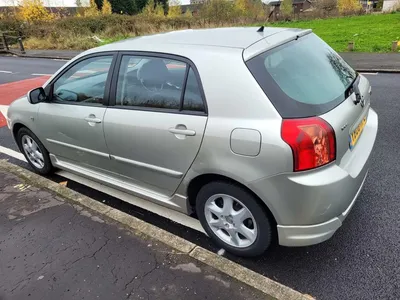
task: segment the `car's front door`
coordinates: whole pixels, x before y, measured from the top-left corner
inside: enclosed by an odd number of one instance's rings
[[[197,155],[202,141],[207,119],[206,108],[200,82],[194,67],[189,61],[176,59],[166,56],[153,56],[129,55],[120,55],[118,73],[113,82],[112,88],[115,92],[110,100],[110,106],[107,110],[104,119],[104,129],[106,141],[110,151],[111,158],[115,165],[114,172],[120,174],[122,178],[142,188],[165,195],[172,195],[179,185]]]
[[[103,125],[112,67],[114,58],[114,54],[106,54],[83,58],[69,67],[51,82],[52,91],[48,102],[40,103],[38,115],[39,133],[41,139],[50,153],[56,156],[59,160],[89,168],[102,169],[108,169],[110,165],[109,153],[104,138]]]

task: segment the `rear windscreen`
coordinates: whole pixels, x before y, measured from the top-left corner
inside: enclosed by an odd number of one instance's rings
[[[327,112],[345,100],[347,91],[354,81],[357,75],[355,71],[330,47],[314,34],[309,34],[258,55],[245,63],[265,93],[283,118],[299,118],[319,115]]]

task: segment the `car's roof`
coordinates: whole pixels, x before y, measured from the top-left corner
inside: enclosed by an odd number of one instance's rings
[[[174,48],[178,49],[183,46],[206,46],[232,48],[244,49],[261,40],[285,31],[286,34],[290,33],[294,34],[303,30],[287,28],[265,27],[262,31],[258,31],[259,27],[236,27],[232,28],[198,29],[183,30],[138,37],[117,42],[93,49],[89,52],[107,51],[116,50],[139,49],[143,50],[147,48],[150,51],[157,51],[165,49],[166,47],[170,50]]]

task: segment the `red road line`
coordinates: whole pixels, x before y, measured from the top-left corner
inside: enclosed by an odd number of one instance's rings
[[[26,94],[30,90],[43,85],[51,76],[42,76],[35,78],[24,80],[3,84],[0,85],[0,105],[10,105],[13,101]]]
[[[7,125],[6,119],[5,118],[1,112],[0,113],[0,128],[1,128]]]

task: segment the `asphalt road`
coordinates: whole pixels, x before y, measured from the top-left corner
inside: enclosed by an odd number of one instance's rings
[[[398,114],[400,110],[400,74],[367,75],[373,88],[372,105],[379,115],[379,132],[372,158],[371,169],[363,190],[351,213],[342,226],[332,239],[316,246],[299,248],[289,248],[276,246],[263,256],[257,259],[244,259],[230,258],[281,283],[318,298],[319,299],[400,299],[400,181],[396,178],[400,172],[400,160],[398,156],[400,129]],[[164,228],[215,251],[216,250],[206,237],[197,232],[138,208],[73,182],[68,182],[70,187]],[[3,127],[0,131],[0,145],[17,150],[8,129]],[[60,62],[50,61],[45,62],[47,70],[55,70]],[[24,163],[0,153],[0,158],[9,158],[11,162],[27,167]],[[46,73],[40,69],[41,60],[37,60],[38,64],[34,73]],[[0,73],[0,83],[8,79]],[[4,67],[0,56],[0,71]],[[23,73],[23,65],[16,70]],[[30,60],[29,64],[35,64],[35,60]]]
[[[0,84],[12,82],[26,79],[38,77],[44,75],[48,75],[52,74],[67,62],[64,60],[40,59],[25,58],[21,58],[8,56],[0,56]]]

